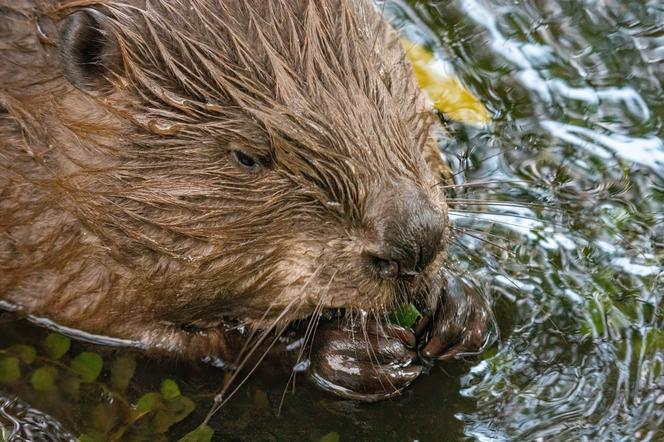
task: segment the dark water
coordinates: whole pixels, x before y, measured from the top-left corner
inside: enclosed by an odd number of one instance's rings
[[[610,0],[582,1],[452,0],[435,2],[389,3],[384,11],[411,40],[422,43],[444,59],[489,109],[493,123],[484,129],[448,121],[453,140],[442,147],[458,170],[457,183],[492,181],[499,183],[460,188],[452,197],[482,200],[484,204],[457,205],[454,220],[459,233],[454,245],[453,268],[480,289],[493,302],[500,336],[481,358],[439,367],[396,400],[369,405],[338,401],[298,383],[295,394],[284,394],[284,380],[253,380],[210,423],[218,440],[316,440],[333,431],[343,440],[664,440],[664,98],[664,4],[659,0],[644,1]],[[42,356],[46,332],[18,321],[0,322],[0,349],[19,343],[37,347],[37,360],[24,365],[20,381],[0,388],[0,424],[8,434],[22,422],[24,434],[68,437],[54,420],[30,408],[27,404],[56,417],[75,437],[109,421],[126,422],[126,407],[147,392],[159,390],[162,380],[172,378],[197,409],[163,435],[143,428],[121,436],[138,440],[175,439],[198,425],[223,377],[219,370],[141,359],[128,389],[120,396],[109,394],[110,366],[127,352],[74,343],[59,364],[67,365],[81,350],[101,353],[105,369],[96,381],[81,386],[75,395],[62,392],[65,377],[57,377],[56,391],[38,392],[29,380],[31,372],[50,360]],[[25,402],[10,402],[17,393]]]

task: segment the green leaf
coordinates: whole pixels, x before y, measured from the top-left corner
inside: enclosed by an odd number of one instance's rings
[[[161,405],[161,395],[156,392],[151,392],[145,394],[139,398],[136,404],[136,409],[138,412],[145,413],[152,411],[160,405]]]
[[[70,338],[60,334],[56,333],[50,333],[46,338],[44,344],[44,348],[49,356],[54,359],[58,359],[60,358],[69,351],[71,344]]]
[[[172,425],[176,422],[173,414],[167,411],[162,410],[158,410],[155,415],[152,421],[152,427],[155,433],[159,434],[163,434],[167,432]]]
[[[87,352],[80,353],[71,361],[70,366],[74,372],[78,374],[82,382],[87,383],[93,382],[98,377],[102,370],[103,362],[101,356],[95,353]]]
[[[27,364],[31,364],[34,360],[36,356],[36,351],[34,347],[29,345],[22,345],[18,344],[12,346],[8,348],[8,351],[16,355],[23,363]]]
[[[319,442],[338,442],[340,441],[340,437],[339,433],[335,432],[330,432],[326,434],[320,439],[319,438]]]
[[[412,327],[422,315],[416,307],[412,304],[408,304],[402,305],[395,310],[390,314],[390,320],[394,323],[403,327]]]
[[[81,381],[77,376],[70,374],[66,373],[62,373],[61,379],[60,377],[58,384],[62,391],[66,393],[70,396],[76,398],[79,394]]]
[[[88,435],[89,434],[81,434],[78,439],[79,442],[98,442],[93,437]]]
[[[18,357],[13,356],[0,356],[0,384],[10,384],[15,382],[19,380],[21,375],[20,365]]]
[[[160,391],[164,399],[168,400],[173,399],[181,395],[179,388],[176,382],[171,379],[167,379],[163,380],[161,384]]]
[[[167,404],[167,408],[173,413],[174,421],[178,422],[182,420],[188,416],[196,407],[195,403],[187,397],[181,395],[176,398],[169,400]]]
[[[136,367],[136,361],[133,357],[127,356],[120,356],[113,361],[111,368],[111,385],[116,389],[121,392],[126,390],[134,374]]]
[[[210,442],[214,433],[213,429],[206,425],[201,425],[195,429],[178,440],[178,442]]]
[[[116,411],[111,404],[101,403],[95,407],[91,414],[91,419],[95,430],[101,434],[108,435],[115,424],[118,417]]]
[[[55,379],[57,375],[57,368],[50,366],[44,366],[35,370],[31,375],[30,382],[35,391],[49,392],[54,391],[58,388],[55,383]]]

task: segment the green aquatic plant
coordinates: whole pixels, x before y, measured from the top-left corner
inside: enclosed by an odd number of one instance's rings
[[[162,381],[159,390],[145,393],[133,400],[127,391],[136,371],[137,363],[131,355],[121,355],[109,360],[98,353],[91,351],[73,352],[70,338],[57,333],[49,333],[39,346],[16,344],[0,350],[0,388],[21,391],[25,397],[34,399],[38,406],[43,402],[63,404],[71,401],[86,402],[89,397],[104,398],[87,409],[83,427],[78,441],[87,442],[127,440],[166,440],[166,434],[174,424],[181,422],[195,410],[197,404],[184,394],[175,380],[167,378]],[[187,434],[180,440],[190,442],[207,442],[211,440],[214,430],[203,424]]]
[[[396,309],[390,313],[389,318],[392,323],[404,327],[410,327],[414,326],[418,319],[422,317],[422,313],[418,310],[416,306],[411,303],[401,305]]]

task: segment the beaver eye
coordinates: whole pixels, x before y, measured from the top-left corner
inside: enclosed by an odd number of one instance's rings
[[[231,150],[231,156],[235,163],[240,167],[247,170],[252,171],[256,170],[261,166],[258,160],[250,155],[242,151],[238,150]]]

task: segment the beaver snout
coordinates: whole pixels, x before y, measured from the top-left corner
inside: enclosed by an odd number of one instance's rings
[[[373,239],[365,253],[370,267],[382,279],[413,278],[426,269],[444,248],[444,234],[447,220],[443,202],[438,200],[437,204],[416,185],[402,182],[393,186],[373,198],[369,210],[369,237]]]

